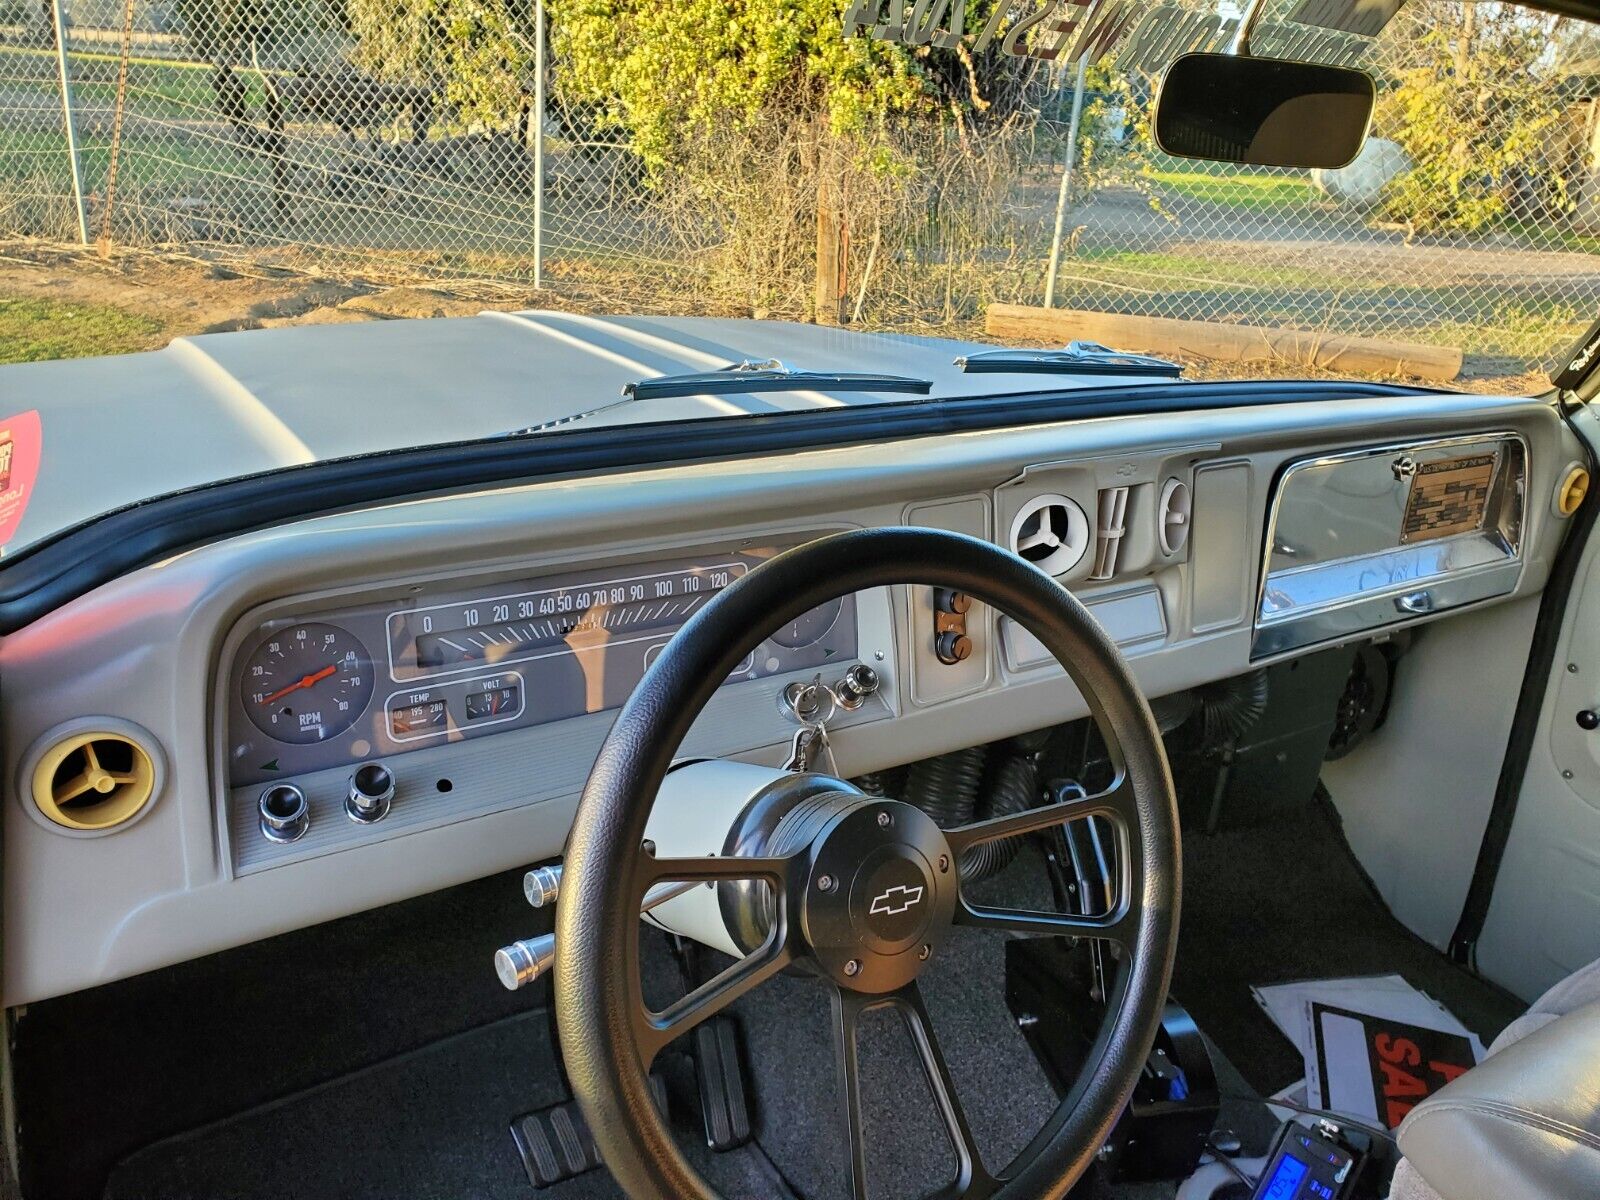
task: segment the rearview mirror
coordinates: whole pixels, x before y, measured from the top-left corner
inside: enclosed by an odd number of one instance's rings
[[[1156,102],[1154,132],[1158,147],[1169,155],[1262,166],[1335,169],[1355,160],[1367,135],[1376,96],[1372,78],[1360,70],[1297,61],[1208,53],[1191,53],[1178,58],[1166,69]]]

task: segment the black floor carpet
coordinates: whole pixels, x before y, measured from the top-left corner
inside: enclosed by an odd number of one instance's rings
[[[30,1009],[17,1038],[25,1146],[35,1147],[32,1196],[97,1196],[113,1163],[108,1200],[333,1198],[535,1200],[508,1132],[513,1117],[563,1098],[543,996],[500,992],[487,967],[491,947],[533,924],[511,875]],[[1225,1092],[1270,1091],[1301,1077],[1299,1055],[1253,1003],[1250,985],[1322,976],[1397,972],[1442,1002],[1487,1039],[1520,1009],[1519,1003],[1448,963],[1390,917],[1353,860],[1330,814],[1320,808],[1256,828],[1186,839],[1185,903],[1174,990],[1221,1052],[1218,1070]],[[778,978],[735,1009],[750,1053],[761,1150],[714,1156],[700,1148],[693,1101],[678,1087],[673,1106],[685,1150],[729,1198],[786,1196],[785,1180],[809,1200],[845,1195],[826,996],[806,981]],[[924,987],[938,1036],[987,1162],[997,1168],[1031,1137],[1055,1099],[1004,1005],[1001,940],[959,929],[930,967]],[[901,1023],[886,1013],[866,1030],[861,1057],[874,1196],[913,1196],[947,1178],[952,1161]],[[1258,1152],[1272,1124],[1258,1104],[1226,1104],[1221,1122]],[[621,1194],[602,1171],[542,1194],[557,1200],[609,1200]],[[1112,1200],[1155,1200],[1173,1195],[1170,1184],[1088,1192]],[[1024,856],[1004,880],[1028,894],[1040,878]],[[97,1119],[84,1123],[86,1097]]]
[[[623,1193],[602,1169],[539,1192],[532,1190],[508,1130],[511,1117],[564,1099],[543,1013],[505,1019],[139,1152],[116,1168],[105,1200],[218,1200],[222,1197],[325,1197],[331,1200],[506,1200],[621,1200]],[[728,1197],[782,1197],[782,1186],[756,1150],[713,1155],[684,1137],[684,1148],[704,1175]]]
[[[1454,964],[1399,923],[1390,913],[1351,854],[1329,805],[1322,802],[1259,826],[1205,836],[1187,832],[1184,844],[1184,896],[1173,994],[1256,1089],[1267,1095],[1303,1077],[1302,1057],[1253,1000],[1251,986],[1326,977],[1397,974],[1444,1005],[1487,1042],[1526,1007],[1522,1002]]]

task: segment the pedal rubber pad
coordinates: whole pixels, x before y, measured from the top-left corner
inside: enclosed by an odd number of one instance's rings
[[[511,1125],[511,1133],[531,1183],[536,1189],[549,1187],[600,1166],[601,1159],[583,1114],[575,1102],[568,1101],[515,1118]],[[650,1085],[658,1109],[665,1115],[667,1104],[665,1084],[659,1075],[651,1074]]]
[[[744,1145],[751,1139],[751,1122],[744,1082],[742,1055],[737,1026],[731,1018],[719,1015],[704,1022],[694,1030],[694,1058],[707,1145],[714,1151],[725,1152]]]

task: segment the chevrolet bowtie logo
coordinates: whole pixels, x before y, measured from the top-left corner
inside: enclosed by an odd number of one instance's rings
[[[873,899],[869,909],[870,914],[898,915],[908,910],[920,902],[924,893],[924,886],[916,886],[894,885]]]

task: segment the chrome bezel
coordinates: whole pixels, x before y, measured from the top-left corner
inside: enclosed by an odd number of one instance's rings
[[[1349,639],[1402,622],[1417,620],[1513,592],[1521,576],[1529,449],[1525,437],[1513,431],[1501,430],[1359,448],[1292,461],[1282,470],[1275,483],[1264,535],[1253,618],[1252,659]],[[1482,528],[1437,539],[1407,541],[1399,528],[1392,543],[1380,551],[1309,561],[1299,567],[1272,569],[1286,493],[1297,473],[1342,463],[1470,447],[1493,447],[1497,460],[1489,485],[1488,510]],[[1273,581],[1299,582],[1305,595],[1298,600],[1271,604]],[[1396,483],[1408,500],[1414,476],[1396,474]],[[1363,579],[1375,571],[1387,577],[1377,586],[1364,586]],[[1312,579],[1325,593],[1317,597]]]

